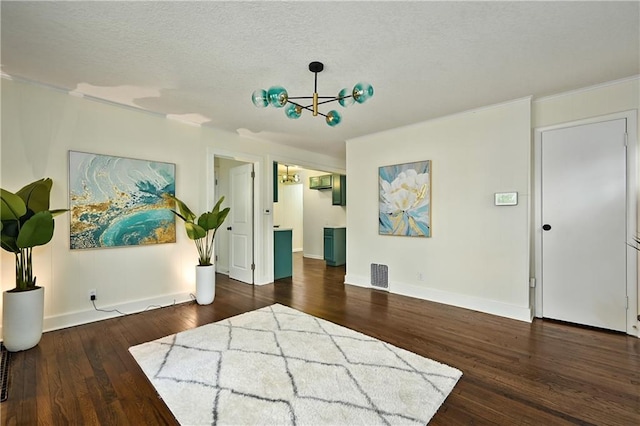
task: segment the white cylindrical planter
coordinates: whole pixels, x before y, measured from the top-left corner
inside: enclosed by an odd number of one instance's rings
[[[215,295],[215,265],[201,266],[197,265],[196,268],[196,300],[199,305],[207,305],[213,302]]]
[[[33,290],[17,292],[7,291],[3,292],[3,320],[2,324],[3,334],[3,342],[8,351],[15,352],[29,349],[37,345],[41,338],[43,330],[44,294],[44,288],[40,287]]]

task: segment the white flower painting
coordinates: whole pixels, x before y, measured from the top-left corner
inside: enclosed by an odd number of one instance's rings
[[[379,234],[384,235],[431,237],[431,161],[426,161],[379,167]]]

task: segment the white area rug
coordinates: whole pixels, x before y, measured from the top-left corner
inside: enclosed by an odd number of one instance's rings
[[[129,350],[181,425],[253,425],[322,425],[427,424],[463,374],[458,370],[354,331],[281,305],[277,304],[130,348]]]

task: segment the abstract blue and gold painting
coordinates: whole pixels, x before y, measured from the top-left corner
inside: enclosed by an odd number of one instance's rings
[[[387,235],[422,237],[431,237],[431,160],[379,167],[379,235]]]
[[[69,151],[70,230],[70,249],[82,249],[169,243],[176,241],[175,216],[171,210],[174,206],[170,200],[161,194],[168,193],[175,195],[175,164],[126,158],[104,155]]]

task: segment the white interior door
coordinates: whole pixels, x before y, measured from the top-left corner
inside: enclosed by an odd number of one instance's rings
[[[253,220],[253,164],[246,164],[230,169],[230,191],[232,195],[229,215],[231,219],[228,227],[229,233],[229,277],[242,282],[253,284]]]
[[[625,145],[626,119],[608,121],[548,131],[542,133],[542,276],[542,309],[544,317],[620,331],[626,331],[626,149]]]

